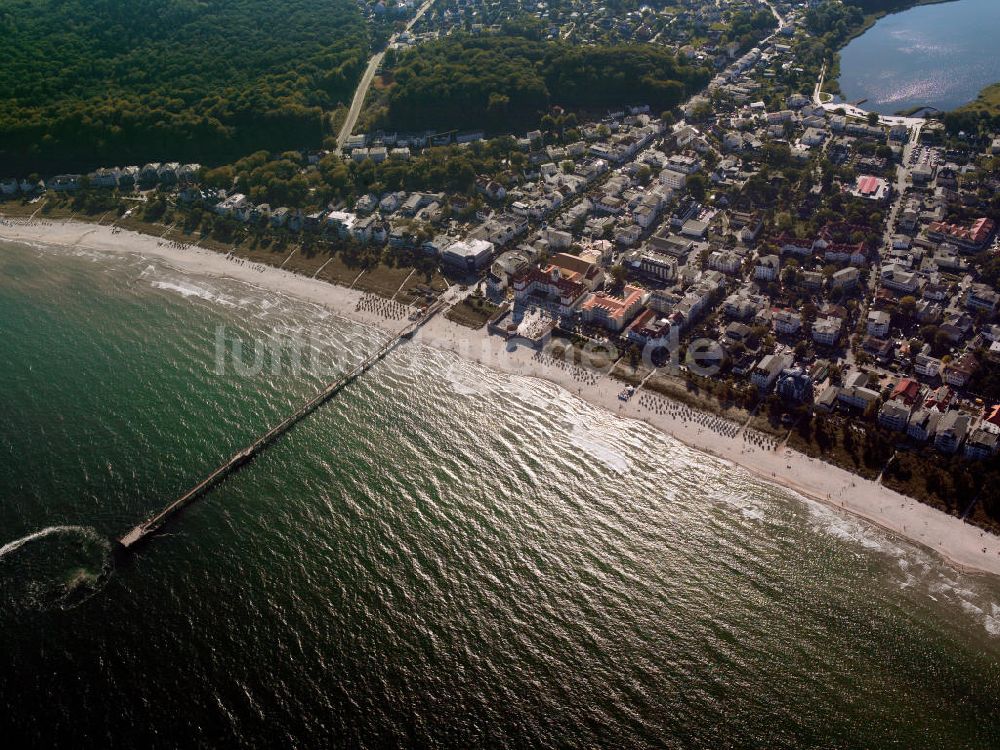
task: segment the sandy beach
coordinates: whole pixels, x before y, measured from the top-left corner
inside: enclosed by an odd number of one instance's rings
[[[689,446],[729,462],[757,476],[812,499],[857,516],[936,553],[962,572],[1000,575],[1000,538],[859,476],[786,448],[773,448],[773,438],[739,430],[739,426],[710,414],[696,411],[655,394],[638,394],[625,403],[618,398],[624,383],[538,354],[533,349],[519,347],[512,350],[503,339],[460,326],[439,315],[421,329],[415,341],[451,352],[505,373],[544,379],[589,402],[624,418],[641,420]],[[220,253],[176,244],[128,231],[112,231],[112,227],[69,221],[3,219],[0,223],[0,240],[113,253],[139,254],[160,259],[183,272],[201,276],[229,278],[317,303],[344,318],[392,331],[402,328],[407,320],[387,318],[362,303],[367,294],[282,270],[228,257]]]

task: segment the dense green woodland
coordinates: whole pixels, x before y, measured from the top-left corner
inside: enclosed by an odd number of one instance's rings
[[[276,149],[320,143],[324,111],[349,100],[368,56],[369,33],[354,1],[281,0],[0,0],[0,37],[3,41],[3,64],[0,68],[0,174],[79,170],[105,164],[162,160],[217,162],[230,160],[263,147]]]
[[[709,81],[710,71],[684,65],[668,52],[650,45],[577,46],[508,34],[483,36],[453,35],[402,55],[395,67],[386,107],[376,118],[376,125],[404,130],[484,128],[492,132],[503,132],[536,125],[541,114],[556,104],[568,109],[599,112],[628,104],[647,103],[657,111],[675,106]]]

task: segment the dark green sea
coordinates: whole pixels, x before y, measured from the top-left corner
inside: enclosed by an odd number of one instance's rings
[[[0,244],[0,734],[6,747],[669,747],[984,748],[1000,746],[1000,584],[956,572],[926,553],[861,522],[772,487],[638,423],[620,420],[545,382],[500,374],[414,342],[396,351],[186,512],[134,557],[114,563],[109,541],[155,511],[288,412],[335,372],[377,347],[383,334],[336,318],[321,308],[236,282],[192,277],[159,261]],[[258,374],[215,365],[219,327],[249,350],[276,332],[308,341],[304,369],[265,357]]]

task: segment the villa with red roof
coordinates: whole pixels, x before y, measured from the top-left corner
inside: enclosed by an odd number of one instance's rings
[[[974,251],[982,249],[996,230],[996,223],[991,219],[982,216],[974,222],[969,228],[940,221],[930,222],[927,231],[927,236],[933,240],[950,242],[964,249]]]
[[[627,328],[626,339],[643,346],[650,341],[666,337],[675,326],[678,330],[682,327],[683,318],[678,312],[667,316],[663,316],[655,310],[648,308],[641,312]]]
[[[545,271],[533,268],[522,273],[513,280],[513,287],[516,300],[521,303],[535,301],[549,308],[560,315],[565,316],[571,314],[588,293],[588,289],[584,284],[563,278],[557,267],[551,267]]]
[[[589,322],[595,322],[614,332],[620,332],[640,309],[646,292],[643,288],[632,285],[627,285],[624,290],[623,296],[619,297],[603,292],[597,292],[589,296],[583,303],[580,309],[585,320]]]
[[[911,378],[902,378],[892,392],[891,400],[898,400],[902,401],[909,406],[913,406],[916,402],[920,393],[920,384],[915,380]]]

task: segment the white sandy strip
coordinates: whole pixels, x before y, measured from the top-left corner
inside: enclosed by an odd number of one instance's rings
[[[753,447],[740,436],[730,438],[679,417],[654,412],[641,406],[637,397],[626,403],[617,398],[624,384],[604,376],[594,384],[577,381],[571,371],[534,359],[535,351],[521,347],[512,351],[502,339],[454,324],[439,315],[420,330],[416,340],[507,373],[544,379],[595,405],[625,418],[640,419],[694,448],[738,465],[759,477],[836,508],[858,515],[881,527],[937,553],[956,568],[966,572],[1000,574],[1000,538],[854,474],[788,449],[774,451]],[[181,250],[146,235],[123,231],[113,235],[109,227],[67,221],[30,223],[16,220],[0,223],[0,239],[108,252],[139,253],[168,261],[172,266],[193,274],[236,279],[321,304],[342,317],[390,330],[400,328],[406,321],[389,321],[375,314],[354,309],[364,293],[275,268],[231,261],[221,254],[197,248]]]

